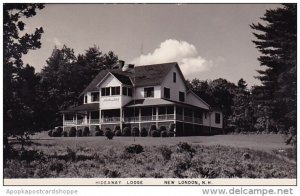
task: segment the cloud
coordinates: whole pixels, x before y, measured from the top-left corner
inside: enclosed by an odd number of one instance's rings
[[[184,75],[190,75],[199,72],[208,71],[213,65],[213,60],[208,60],[200,56],[195,46],[194,45],[184,41],[180,41],[172,39],[168,39],[161,43],[154,51],[149,53],[145,55],[142,55],[134,59],[130,62],[139,65],[143,65],[159,63],[174,62],[178,62],[179,65]]]

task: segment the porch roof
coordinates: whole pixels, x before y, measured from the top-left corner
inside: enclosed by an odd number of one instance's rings
[[[205,110],[205,109],[197,107],[197,106],[192,105],[184,103],[174,101],[158,98],[152,98],[150,99],[139,99],[135,100],[135,103],[133,100],[129,102],[129,103],[124,106],[127,107],[141,107],[150,106],[167,105],[172,105],[185,106],[191,108],[196,108],[200,109]]]
[[[83,104],[75,107],[71,107],[66,110],[60,112],[65,113],[79,112],[82,111],[92,111],[99,110],[99,103],[91,103],[89,104]]]

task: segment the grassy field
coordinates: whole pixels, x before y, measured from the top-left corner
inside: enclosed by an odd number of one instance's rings
[[[50,177],[153,177],[157,178],[166,177],[187,178],[185,177],[206,178],[296,178],[296,164],[291,160],[284,159],[278,156],[278,151],[285,152],[292,148],[284,144],[282,135],[229,135],[186,137],[164,138],[136,137],[134,142],[134,137],[116,137],[112,140],[108,140],[104,137],[52,138],[43,133],[32,136],[33,145],[26,147],[27,151],[19,151],[16,157],[8,160],[5,164],[4,173],[5,178],[20,178],[29,177],[33,178]],[[13,148],[20,149],[19,145],[15,144]],[[142,151],[138,152],[135,150],[141,148],[142,146]],[[138,146],[134,148],[130,147],[134,144]]]

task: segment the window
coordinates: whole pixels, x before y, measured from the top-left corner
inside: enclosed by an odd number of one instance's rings
[[[99,101],[99,92],[93,92],[91,93],[92,101],[93,102]]]
[[[85,95],[84,98],[84,103],[87,103],[87,95]]]
[[[221,116],[220,113],[215,113],[215,122],[216,124],[220,124],[221,120]]]
[[[122,93],[123,95],[127,95],[127,87],[122,87]]]
[[[176,72],[173,72],[173,82],[176,83]]]
[[[120,95],[120,87],[111,87],[111,95]]]
[[[101,91],[101,95],[104,96],[110,96],[110,87],[105,87],[107,88],[102,88]]]
[[[132,96],[132,88],[128,88],[128,96]]]
[[[128,96],[132,96],[132,88],[128,87],[122,87],[122,94]]]
[[[154,87],[147,87],[149,88],[144,88],[144,96],[145,98],[150,97],[154,97]]]
[[[164,87],[164,98],[169,99],[170,99],[170,88],[168,88]]]
[[[184,92],[179,92],[179,101],[184,102],[185,100],[185,96]]]

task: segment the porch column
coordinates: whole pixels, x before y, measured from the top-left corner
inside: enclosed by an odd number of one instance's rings
[[[76,130],[77,128],[78,121],[77,112],[75,118],[76,122],[76,126],[75,124]]]
[[[176,138],[176,105],[174,105],[174,135]]]
[[[174,105],[174,124],[176,121],[176,105]]]
[[[139,108],[139,112],[138,125],[139,131],[141,128],[141,108]]]
[[[88,126],[90,131],[91,127],[91,112],[88,112],[88,122],[89,120],[88,125],[90,126]]]
[[[101,130],[102,119],[102,115],[101,117],[102,113],[100,108],[99,113],[99,127]]]
[[[63,112],[63,130],[64,132],[65,119],[65,114]]]
[[[157,106],[156,109],[156,126],[158,129],[158,111],[159,111]]]
[[[85,113],[85,118],[84,119],[86,125],[88,122],[88,112]]]
[[[123,110],[121,106],[120,111],[120,129],[123,130],[122,123],[123,119],[122,121],[123,118],[122,113],[123,115]]]

